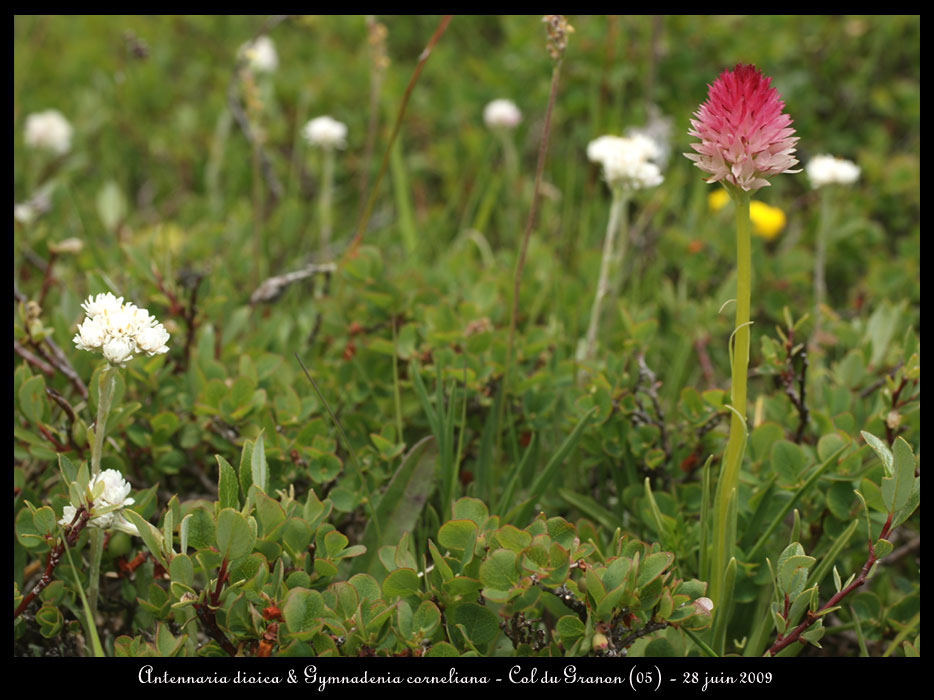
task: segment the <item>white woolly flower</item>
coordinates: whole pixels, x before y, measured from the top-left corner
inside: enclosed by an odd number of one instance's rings
[[[620,186],[629,189],[640,189],[659,185],[663,180],[659,166],[652,161],[661,155],[660,151],[653,140],[643,135],[637,135],[630,137],[620,137],[606,135],[588,143],[587,153],[588,159],[602,165],[605,179],[611,187]]]
[[[328,116],[322,116],[311,120],[306,124],[303,130],[304,137],[311,145],[326,148],[344,148],[347,131],[346,125]]]
[[[107,333],[103,324],[96,318],[86,318],[84,322],[78,326],[78,332],[75,337],[75,344],[80,349],[88,351],[93,351],[101,348],[107,338]]]
[[[245,57],[251,70],[257,73],[267,73],[274,72],[278,66],[278,58],[274,43],[269,37],[264,35],[242,45],[240,51],[241,55]]]
[[[842,184],[846,185],[854,183],[860,176],[860,168],[851,161],[825,154],[813,157],[808,163],[805,169],[814,189],[831,184]]]
[[[493,129],[514,129],[521,121],[521,113],[515,103],[507,99],[496,99],[487,104],[484,109],[483,114],[484,121],[487,127]]]
[[[90,296],[81,306],[85,311],[88,317],[93,319],[100,315],[106,311],[120,308],[123,303],[123,297],[115,297],[112,293],[108,292],[94,296]]]
[[[149,355],[162,354],[168,352],[168,348],[166,344],[170,336],[161,323],[155,326],[141,330],[136,337],[138,348]]]
[[[126,362],[133,358],[134,342],[126,337],[111,337],[103,343],[101,350],[105,358],[113,365],[125,366]]]
[[[107,293],[89,297],[82,305],[88,317],[78,327],[73,340],[77,348],[89,351],[100,351],[110,364],[123,366],[137,353],[141,352],[151,356],[168,352],[167,343],[170,336],[163,326],[145,309],[140,308],[131,303],[124,303],[123,298]]]
[[[138,529],[126,520],[120,510],[127,506],[131,505],[136,501],[129,495],[131,487],[118,470],[109,469],[103,471],[91,480],[87,486],[93,500],[91,507],[89,525],[103,529],[115,528],[134,535],[138,535]],[[66,505],[63,510],[63,516],[58,523],[64,526],[71,524],[77,512],[75,505]],[[108,512],[100,513],[107,508]]]
[[[59,111],[52,109],[41,112],[31,114],[26,118],[24,134],[25,143],[32,147],[48,150],[58,155],[62,155],[68,152],[71,148],[73,129],[71,125]]]

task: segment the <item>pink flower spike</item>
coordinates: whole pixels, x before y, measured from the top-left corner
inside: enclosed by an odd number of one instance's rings
[[[754,66],[738,64],[732,71],[726,69],[709,88],[707,99],[694,114],[688,134],[701,140],[690,145],[697,153],[683,154],[702,170],[710,174],[707,183],[720,181],[749,192],[769,185],[768,178],[777,174],[801,172],[790,169],[799,162],[794,155],[796,141],[791,118],[782,112],[784,105],[777,90],[770,86],[771,79],[762,75]]]

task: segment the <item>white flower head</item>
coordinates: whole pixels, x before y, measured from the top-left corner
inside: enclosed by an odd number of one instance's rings
[[[618,186],[630,189],[640,189],[659,185],[663,180],[659,166],[653,160],[658,159],[661,153],[654,141],[646,136],[640,135],[629,137],[621,137],[606,135],[598,138],[588,144],[587,155],[589,160],[602,165],[605,179],[612,188]]]
[[[26,118],[24,134],[25,143],[32,147],[51,151],[57,155],[62,155],[68,152],[71,148],[73,129],[71,125],[59,111],[52,109],[31,114]]]
[[[483,113],[483,118],[487,127],[491,129],[514,129],[521,121],[521,112],[514,102],[510,100],[501,98],[493,100],[485,106]]]
[[[346,125],[326,115],[311,120],[306,124],[303,130],[304,137],[311,145],[323,148],[344,148],[347,131]]]
[[[813,157],[808,163],[805,169],[814,189],[831,184],[841,184],[848,185],[856,182],[860,174],[860,168],[851,161],[825,154]]]
[[[93,319],[104,313],[105,311],[119,309],[123,303],[123,297],[115,297],[112,293],[108,292],[91,296],[81,305],[89,318]]]
[[[278,66],[278,58],[274,43],[268,36],[263,35],[250,42],[243,44],[240,49],[240,54],[245,58],[250,69],[256,73],[270,73],[275,71]]]
[[[138,529],[126,520],[120,510],[136,502],[130,495],[131,487],[118,470],[108,469],[103,471],[91,480],[88,485],[88,490],[91,495],[91,504],[89,525],[103,529],[115,528],[134,535],[138,535]],[[74,519],[77,511],[75,506],[71,504],[64,507],[63,516],[59,521],[62,526],[70,525]],[[101,514],[102,509],[108,511]]]
[[[110,293],[89,296],[82,306],[88,316],[78,327],[73,340],[77,348],[93,352],[99,350],[111,365],[123,366],[137,353],[145,353],[150,356],[168,352],[167,343],[170,337],[164,327],[145,309],[140,308],[131,303],[124,303],[123,297],[115,297]]]

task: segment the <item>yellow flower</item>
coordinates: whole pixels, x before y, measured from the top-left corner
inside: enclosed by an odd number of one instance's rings
[[[770,206],[761,202],[753,200],[750,204],[750,218],[753,224],[754,233],[767,241],[773,240],[784,228],[786,224],[786,214],[779,208]]]
[[[750,219],[753,225],[753,232],[767,241],[774,240],[786,225],[786,214],[779,208],[770,206],[761,202],[754,200],[750,202]],[[722,188],[718,188],[708,196],[708,205],[711,211],[715,212],[724,208],[730,201],[728,192]]]

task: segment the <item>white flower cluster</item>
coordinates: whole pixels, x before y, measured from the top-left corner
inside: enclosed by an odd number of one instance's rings
[[[346,125],[328,116],[322,116],[311,120],[306,124],[303,130],[304,137],[311,145],[323,148],[344,148],[347,131]]]
[[[657,186],[664,180],[659,167],[654,161],[662,155],[654,140],[640,134],[629,137],[602,136],[591,142],[587,148],[588,160],[602,165],[605,179],[611,187],[622,187],[628,189],[638,189]]]
[[[150,356],[168,352],[167,342],[170,336],[163,326],[145,309],[138,308],[133,303],[123,303],[123,297],[116,298],[110,292],[89,297],[82,305],[88,317],[79,325],[73,340],[77,348],[89,351],[99,350],[112,365],[124,366],[136,353],[143,352]]]
[[[850,161],[830,155],[819,155],[812,158],[806,166],[806,172],[814,189],[831,184],[842,184],[846,185],[854,183],[859,177],[860,169],[856,164]]]
[[[263,35],[250,42],[243,44],[240,48],[240,55],[245,58],[250,69],[256,73],[270,73],[275,71],[278,66],[278,58],[274,43],[269,37]]]
[[[139,534],[137,528],[126,520],[120,509],[133,504],[135,500],[129,496],[131,488],[130,484],[124,480],[120,472],[113,469],[108,469],[103,471],[91,480],[88,486],[93,502],[91,508],[89,525],[103,529],[114,528],[135,535]],[[71,524],[76,514],[76,509],[74,505],[66,505],[63,510],[63,516],[58,523],[64,526]]]
[[[73,129],[71,125],[59,111],[51,109],[46,111],[30,114],[26,119],[24,133],[24,139],[26,144],[31,147],[48,150],[58,155],[62,155],[68,152],[71,148]]]
[[[487,104],[484,109],[483,116],[484,121],[487,127],[491,129],[514,129],[521,121],[521,113],[515,103],[507,99],[496,99]]]

